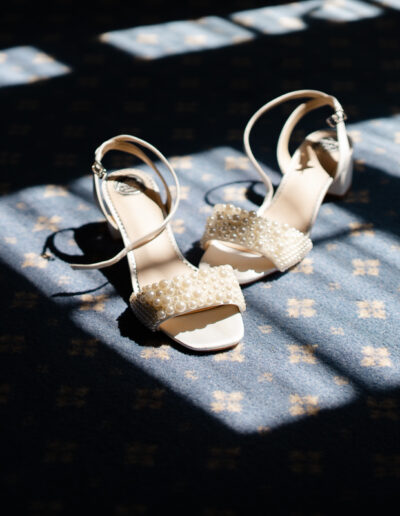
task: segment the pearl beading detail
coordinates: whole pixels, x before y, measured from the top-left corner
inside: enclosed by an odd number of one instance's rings
[[[246,309],[245,302],[241,289],[230,265],[224,265],[215,267],[207,267],[176,276],[169,280],[164,279],[158,282],[144,286],[139,293],[133,293],[130,299],[131,308],[140,321],[153,331],[157,330],[158,326],[167,319],[187,313],[222,305],[236,305],[242,313]]]
[[[307,236],[295,228],[270,220],[258,215],[255,211],[248,211],[230,204],[217,204],[214,208],[212,215],[208,217],[205,231],[200,244],[204,249],[210,240],[217,240],[234,243],[246,249],[259,253],[272,261],[278,270],[282,272],[301,261],[312,248],[312,242]]]

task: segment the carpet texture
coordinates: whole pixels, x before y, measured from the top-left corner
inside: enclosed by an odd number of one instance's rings
[[[1,357],[0,408],[2,416],[1,479],[3,499],[11,501],[7,514],[68,515],[90,510],[109,515],[160,514],[169,508],[185,514],[217,515],[256,514],[331,514],[339,508],[397,502],[400,471],[400,351],[399,347],[400,253],[399,223],[400,175],[400,119],[399,2],[344,1],[282,3],[238,1],[224,7],[205,0],[181,5],[150,0],[138,9],[124,2],[101,1],[95,13],[65,0],[50,8],[21,0],[10,5],[0,21],[1,183],[0,211]],[[245,339],[233,350],[198,355],[178,346],[161,333],[150,332],[136,320],[128,305],[131,286],[126,262],[101,271],[72,271],[69,262],[108,258],[120,248],[111,240],[92,197],[90,171],[94,149],[107,138],[124,132],[148,140],[170,158],[182,185],[182,201],[172,225],[180,249],[196,265],[202,254],[199,244],[205,221],[215,202],[230,202],[251,210],[262,201],[264,189],[242,149],[242,132],[249,117],[263,103],[285,92],[305,88],[319,89],[338,97],[348,115],[347,127],[355,145],[355,168],[353,188],[343,201],[325,200],[312,233],[314,248],[298,267],[245,287]],[[252,140],[254,151],[277,186],[280,180],[275,155],[277,138],[289,110],[276,109],[256,126]],[[311,130],[324,128],[328,109],[314,114],[294,133],[294,149]],[[116,152],[104,160],[107,167],[143,166]]]

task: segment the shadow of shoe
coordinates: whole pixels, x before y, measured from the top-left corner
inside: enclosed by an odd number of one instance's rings
[[[43,248],[43,252],[49,251],[54,255],[68,264],[79,263],[89,264],[104,260],[116,254],[121,248],[121,241],[116,241],[112,239],[108,232],[107,227],[105,222],[96,222],[83,225],[78,228],[67,228],[51,234],[47,239]],[[128,303],[132,290],[127,262],[122,261],[114,265],[100,270],[107,280],[115,289],[118,294]],[[58,242],[57,236],[67,232],[72,232],[74,241],[84,254],[72,254],[66,253],[63,249],[63,242]]]

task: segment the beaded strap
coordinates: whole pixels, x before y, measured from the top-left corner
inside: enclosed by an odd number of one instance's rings
[[[141,322],[154,331],[166,320],[179,315],[221,305],[236,305],[242,313],[245,309],[245,301],[240,287],[230,264],[216,267],[207,267],[174,277],[170,280],[165,280],[145,286],[140,292],[132,295],[130,301],[132,309]]]
[[[285,224],[281,224],[257,215],[255,211],[248,211],[232,205],[217,204],[214,208],[212,215],[208,217],[205,231],[200,243],[204,249],[210,240],[218,240],[233,243],[252,251],[257,252],[271,260],[277,268],[281,272],[291,267],[303,259],[312,247],[312,242],[308,237],[298,230]]]

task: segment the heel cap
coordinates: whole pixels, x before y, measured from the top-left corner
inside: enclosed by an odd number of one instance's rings
[[[343,194],[328,193],[330,192],[328,191],[324,199],[324,202],[335,201],[341,200],[345,199],[351,190],[351,184]]]

